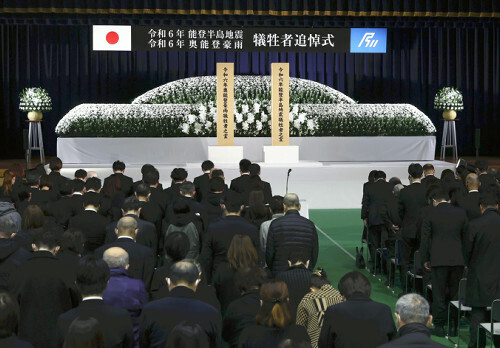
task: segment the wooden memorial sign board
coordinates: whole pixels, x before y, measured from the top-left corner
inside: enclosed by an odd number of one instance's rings
[[[271,63],[271,94],[272,116],[272,146],[289,146],[289,63]]]
[[[217,63],[217,146],[234,146],[234,63]]]

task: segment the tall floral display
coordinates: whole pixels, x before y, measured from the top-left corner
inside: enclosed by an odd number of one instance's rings
[[[444,87],[438,91],[435,97],[434,104],[434,109],[436,110],[443,111],[443,118],[446,120],[454,120],[456,117],[456,111],[463,110],[463,98],[461,93],[458,89],[451,87]]]
[[[20,100],[19,108],[21,111],[28,112],[28,119],[31,121],[40,121],[43,117],[42,112],[48,111],[52,110],[52,106],[51,99],[46,90],[40,87],[32,87],[30,88],[26,88],[22,90],[19,96]]]

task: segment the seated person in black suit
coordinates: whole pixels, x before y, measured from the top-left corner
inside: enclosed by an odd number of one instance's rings
[[[67,229],[68,224],[69,220],[74,214],[75,209],[72,205],[73,201],[71,199],[74,190],[73,185],[73,181],[69,180],[60,184],[59,189],[60,198],[58,200],[51,202],[47,204],[45,210],[45,214],[52,217],[62,228]]]
[[[189,261],[180,261],[170,267],[169,274],[167,278],[167,282],[170,290],[168,297],[153,301],[147,304],[143,309],[139,331],[141,347],[164,347],[169,338],[169,336],[174,327],[183,322],[200,325],[210,340],[210,347],[221,347],[221,318],[220,314],[214,307],[199,300],[195,299],[195,292],[200,281],[198,269],[194,263]]]
[[[121,184],[120,187],[120,191],[127,197],[133,193],[133,182],[132,178],[128,177],[129,176],[124,175],[125,169],[126,167],[124,162],[118,160],[113,163],[112,167],[113,171],[113,174],[106,178],[104,180],[103,186],[106,186],[107,181],[115,177],[119,180]]]
[[[36,204],[40,206],[45,212],[48,204],[54,202],[58,199],[59,195],[59,186],[54,185],[49,176],[50,175],[41,175],[39,183],[39,190],[36,196],[30,200],[31,204]]]
[[[9,286],[10,279],[17,271],[20,266],[31,256],[30,252],[19,245],[13,238],[13,237],[17,231],[15,224],[10,219],[0,218],[0,291],[5,291],[9,290]]]
[[[201,167],[203,174],[199,176],[194,178],[193,182],[195,186],[196,192],[196,201],[201,202],[203,198],[209,191],[209,182],[210,178],[209,178],[211,170],[214,168],[214,164],[211,160],[207,160],[202,162]]]
[[[57,323],[58,347],[62,347],[70,326],[73,321],[78,317],[85,316],[95,318],[101,325],[106,347],[134,347],[132,324],[130,317],[126,310],[105,304],[102,297],[110,276],[110,271],[108,266],[103,260],[99,259],[92,255],[88,255],[81,259],[77,269],[76,280],[76,284],[82,295],[83,299],[79,306],[59,316]]]
[[[86,170],[82,169],[78,169],[77,171],[76,169],[74,176],[74,180],[79,180],[83,182],[85,182],[87,178],[87,174],[88,174]]]
[[[356,347],[376,347],[389,341],[397,333],[392,316],[390,307],[384,304],[376,302],[370,299],[371,287],[370,281],[360,272],[355,271],[348,273],[341,278],[338,285],[338,289],[346,301],[329,307],[325,313],[324,320],[318,343],[318,347],[322,348],[333,347],[343,347],[347,348]]]
[[[101,191],[101,180],[96,177],[90,177],[90,175],[85,183],[85,187],[86,191],[85,195],[92,192],[97,194],[100,200],[100,205],[98,211],[99,214],[105,217],[110,220],[112,216],[112,205],[111,200],[104,195]]]
[[[429,303],[420,295],[411,293],[403,296],[396,302],[395,314],[397,325],[399,332],[399,337],[392,341],[382,345],[378,348],[417,347],[426,348],[424,347],[434,348],[447,347],[432,340],[431,341],[429,328],[432,323],[432,315],[430,315],[430,310]]]
[[[80,260],[82,254],[84,254],[85,249],[84,247],[85,243],[85,239],[81,231],[69,229],[62,234],[61,239],[61,247],[59,251],[56,256],[60,260],[66,265],[72,269],[76,272],[76,268]]]
[[[243,159],[239,162],[240,176],[232,180],[230,185],[230,189],[243,195],[248,184],[248,182],[250,178],[250,170],[251,162],[247,159]]]
[[[0,347],[27,348],[33,348],[32,344],[26,341],[17,338],[18,327],[19,307],[16,301],[15,302],[7,292],[0,292]]]
[[[147,247],[136,242],[136,237],[138,233],[138,224],[136,218],[129,216],[125,216],[119,220],[114,231],[115,231],[117,238],[115,241],[100,247],[96,249],[95,254],[100,258],[102,258],[104,252],[111,247],[119,247],[128,252],[130,266],[128,270],[130,276],[134,278],[143,280],[144,283],[147,289],[149,289],[155,265],[155,256],[151,248]]]
[[[74,216],[79,214],[84,211],[83,202],[83,196],[85,192],[85,184],[86,183],[81,180],[77,179],[73,180],[73,193],[72,195],[69,203],[72,208],[72,216]]]
[[[65,177],[60,174],[63,164],[60,158],[56,157],[54,157],[50,159],[49,163],[49,167],[51,171],[49,174],[50,181],[52,182],[54,191],[59,193],[59,187],[63,182],[68,181],[71,179]]]
[[[94,192],[88,192],[83,197],[84,211],[80,214],[73,217],[69,220],[69,228],[80,230],[84,235],[86,240],[85,245],[86,253],[93,253],[95,249],[103,245],[105,241],[106,233],[106,227],[108,220],[103,216],[98,213],[101,200],[99,194]]]

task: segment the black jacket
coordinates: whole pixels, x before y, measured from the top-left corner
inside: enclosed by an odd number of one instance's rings
[[[152,276],[154,271],[155,261],[155,257],[151,248],[145,246],[135,242],[130,238],[123,237],[117,239],[113,242],[97,248],[95,252],[96,256],[102,258],[105,251],[112,247],[119,247],[125,250],[129,255],[129,262],[130,266],[128,270],[130,277],[142,280],[148,290],[150,288]]]
[[[0,238],[0,291],[8,291],[11,284],[10,280],[12,275],[13,276],[16,274],[19,267],[31,257],[31,253],[26,250],[20,246],[17,242],[12,239],[8,239]]]
[[[13,293],[20,304],[20,315],[18,336],[30,342],[36,347],[53,347],[56,343],[56,325],[58,317],[78,304],[79,296],[75,288],[75,273],[48,251],[38,251],[33,254],[18,270],[14,279]]]
[[[244,174],[232,180],[230,184],[230,190],[232,190],[240,194],[244,194],[245,191],[248,185],[250,179],[250,175],[248,174]]]
[[[458,200],[457,205],[465,210],[467,215],[468,220],[471,221],[481,216],[481,213],[479,203],[480,194],[476,191],[477,192],[469,192],[462,198]]]
[[[49,179],[52,183],[52,190],[57,194],[55,195],[59,195],[59,187],[65,182],[70,181],[70,179],[61,175],[59,172],[51,171],[48,175]]]
[[[195,186],[196,191],[196,195],[195,197],[198,202],[201,202],[204,196],[210,191],[210,189],[209,185],[210,185],[209,173],[205,173],[195,178],[194,178],[193,182]]]
[[[426,212],[422,226],[422,231],[421,254],[423,263],[430,261],[431,267],[446,266],[459,266],[464,265],[465,243],[465,230],[467,222],[467,218],[464,210],[453,206],[449,203],[443,202]]]
[[[133,214],[127,214],[123,217],[130,217],[134,218],[137,222],[138,226],[138,231],[136,239],[137,243],[145,246],[149,248],[153,251],[154,255],[156,255],[158,251],[158,238],[156,228],[154,224],[148,221],[140,219],[137,215]],[[115,230],[117,226],[118,221],[115,221],[106,226],[106,234],[105,243],[108,244],[114,242],[117,238]]]
[[[150,222],[154,224],[156,228],[157,234],[159,237],[161,230],[163,217],[163,213],[160,207],[157,203],[149,201],[141,201],[139,202],[141,209],[139,217],[144,220]]]
[[[176,286],[170,293],[168,297],[153,301],[144,306],[141,317],[139,329],[139,339],[141,348],[154,347],[164,347],[168,339],[169,334],[175,326],[184,321],[199,324],[209,338],[210,342],[210,347],[220,347],[222,342],[221,337],[221,324],[222,320],[220,314],[214,307],[199,300],[195,299],[195,292],[188,288],[181,286]]]
[[[252,290],[245,293],[240,297],[230,303],[224,316],[222,336],[225,341],[229,343],[230,347],[234,348],[238,347],[238,342],[241,332],[247,327],[255,324],[255,317],[260,309],[260,302],[259,289],[255,290]]]
[[[302,326],[293,324],[284,329],[270,327],[259,325],[254,325],[246,327],[241,334],[239,338],[239,347],[244,348],[274,348],[279,346],[279,344],[285,340],[289,339],[297,346],[305,345],[305,344],[310,343],[310,339],[306,329]]]
[[[81,316],[93,317],[98,321],[102,329],[106,348],[111,347],[129,348],[134,346],[134,341],[132,323],[129,313],[123,309],[105,304],[103,300],[94,299],[84,301],[77,307],[59,316],[57,323],[57,336],[58,338],[57,347],[63,347],[64,339],[68,331],[70,324],[77,318]]]
[[[69,228],[79,229],[84,235],[86,239],[85,248],[87,253],[93,253],[96,249],[104,244],[106,235],[106,228],[108,221],[105,217],[91,210],[86,210],[78,215],[71,218],[68,223]]]
[[[313,222],[306,218],[301,216],[297,210],[288,210],[283,217],[278,218],[272,221],[269,228],[266,247],[266,262],[268,266],[274,274],[288,269],[288,258],[291,251],[301,249],[310,258],[309,269],[313,269],[316,264],[318,256],[318,237],[316,228]]]
[[[335,305],[328,308],[325,313],[324,320],[318,343],[318,348],[328,348],[332,347],[341,348],[349,348],[353,347],[362,348],[372,348],[385,343],[392,339],[396,333],[396,329],[390,307],[384,304],[373,301],[368,297],[360,293],[354,293],[344,302]]]
[[[212,275],[220,263],[226,260],[227,256],[227,252],[234,236],[238,234],[248,235],[252,241],[257,251],[260,251],[259,232],[256,226],[250,223],[240,216],[232,216],[230,215],[219,221],[210,224],[207,234],[207,238],[203,242],[202,251],[200,255],[199,260],[204,268],[207,279],[211,280]]]
[[[202,204],[205,208],[207,215],[208,220],[207,225],[209,225],[214,222],[220,221],[223,217],[223,213],[220,203],[225,199],[226,195],[226,191],[220,193],[208,192],[203,198]]]
[[[217,270],[213,276],[212,282],[221,305],[221,314],[224,316],[227,308],[231,302],[237,299],[242,295],[239,289],[236,285],[234,279],[236,272],[228,262],[223,262],[218,266]]]
[[[379,348],[397,348],[401,347],[418,348],[436,348],[447,347],[434,341],[430,338],[430,329],[424,325],[419,323],[411,323],[403,326],[399,329],[399,337],[383,345],[379,346]]]
[[[7,348],[33,348],[32,344],[26,341],[22,340],[18,338],[14,335],[4,338],[0,338],[0,347]]]
[[[441,182],[442,181],[433,175],[427,175],[427,176],[421,179],[421,183],[425,185],[426,189],[427,188],[432,185],[440,185]]]
[[[494,299],[500,298],[500,258],[498,254],[500,247],[500,215],[493,209],[487,209],[482,216],[470,223],[467,230],[467,255],[466,262],[468,266],[468,273],[466,289],[466,305],[476,307],[489,307]]]
[[[400,191],[399,200],[399,215],[402,222],[401,231],[403,238],[420,238],[420,232],[422,221],[422,208],[427,207],[426,192],[426,186],[420,183],[413,183]]]
[[[111,178],[113,177],[117,177],[120,181],[121,185],[121,191],[125,196],[125,197],[129,196],[133,194],[133,182],[132,178],[125,175],[122,173],[119,172],[112,174],[106,178],[105,178],[103,183],[103,187],[107,185],[107,181]]]
[[[304,265],[299,265],[297,266],[292,266],[287,271],[281,272],[276,275],[276,279],[284,281],[287,285],[289,293],[289,301],[293,311],[294,318],[296,313],[298,306],[302,299],[310,290],[310,279],[312,274],[311,270],[307,269]]]
[[[370,185],[366,187],[366,191],[363,197],[362,208],[362,219],[368,218],[368,226],[373,226],[380,225],[384,224],[383,213],[385,206],[389,200],[393,197],[392,190],[393,188],[391,184],[381,179]]]

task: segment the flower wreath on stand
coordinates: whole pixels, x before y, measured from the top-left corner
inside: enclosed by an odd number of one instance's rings
[[[458,89],[451,87],[444,87],[437,92],[434,101],[434,109],[436,110],[443,111],[443,118],[446,120],[452,120],[456,118],[456,111],[463,110],[463,97],[461,93]]]
[[[20,100],[19,108],[21,111],[28,112],[28,119],[32,121],[38,121],[42,119],[42,112],[48,111],[52,110],[52,106],[51,99],[46,90],[40,87],[32,87],[30,88],[26,88],[22,90],[19,96]]]

